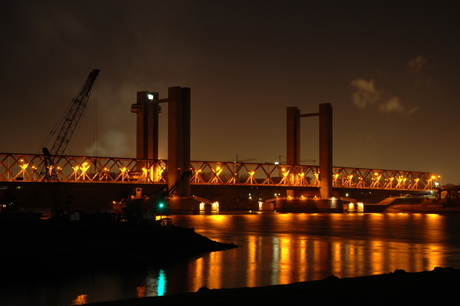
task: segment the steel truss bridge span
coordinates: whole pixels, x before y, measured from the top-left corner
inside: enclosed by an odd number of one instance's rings
[[[63,156],[53,156],[54,164],[45,169],[45,155],[39,155],[4,153],[0,153],[0,182],[32,182],[45,181],[48,173],[55,172],[55,177],[59,182],[88,183],[167,184],[167,174],[168,168],[166,160],[144,160],[124,158],[101,157]],[[319,166],[304,165],[298,166],[264,163],[227,162],[207,161],[192,161],[190,166],[191,174],[191,184],[202,185],[235,185],[258,186],[311,187],[319,187],[321,178],[319,171]],[[333,188],[360,188],[390,190],[425,190],[434,188],[436,177],[426,172],[340,167],[333,167]]]

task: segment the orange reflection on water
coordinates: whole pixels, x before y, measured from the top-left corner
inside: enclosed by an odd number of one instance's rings
[[[256,276],[258,259],[257,252],[257,237],[255,236],[249,236],[248,238],[247,253],[248,251],[247,273],[247,282],[246,286],[251,287],[256,286]]]
[[[299,256],[297,260],[298,260],[300,266],[305,268],[300,269],[299,272],[302,273],[302,274],[306,272],[307,262],[307,240],[305,236],[303,236],[300,238],[299,245],[300,243],[299,252]]]
[[[76,299],[72,301],[72,304],[70,305],[82,305],[87,304],[88,295],[86,294],[81,294],[83,295],[78,295]]]
[[[439,246],[438,246],[434,244],[428,246],[428,251],[430,255],[427,259],[428,263],[428,266],[433,267],[443,267],[445,266],[443,257],[446,255],[442,254],[446,251],[445,250]]]
[[[226,276],[222,274],[225,269],[225,265],[222,264],[222,252],[213,252],[208,255],[204,257],[199,258],[193,262],[189,264],[189,271],[191,283],[193,286],[191,291],[196,291],[200,288],[204,286],[211,288],[223,288],[223,282]]]
[[[203,269],[204,264],[204,260],[203,258],[199,258],[193,263],[194,271],[190,271],[190,276],[192,283],[192,284],[196,285],[192,289],[193,292],[195,292],[201,287],[209,285],[204,281],[203,275],[204,273],[204,267]],[[191,264],[190,267],[192,267]]]
[[[212,252],[209,257],[212,264],[210,264],[208,268],[210,275],[210,277],[214,280],[212,285],[216,288],[222,288],[222,279],[224,276],[222,273],[223,268],[222,261],[222,252]]]
[[[386,248],[386,246],[384,246],[382,241],[370,241],[370,249],[372,253],[372,260],[373,274],[380,274],[385,273],[384,270],[384,254],[380,251]]]
[[[250,287],[290,283],[304,281],[322,279],[332,274],[341,278],[388,273],[400,268],[410,272],[430,270],[437,266],[445,266],[447,249],[441,242],[446,233],[441,217],[435,215],[383,214],[332,214],[328,215],[314,214],[283,214],[274,216],[268,221],[259,216],[239,216],[236,221],[229,216],[213,216],[210,222],[231,227],[235,222],[239,227],[251,229],[245,236],[245,244],[240,248],[223,252],[215,252],[201,258],[190,264],[190,272],[194,285],[192,292],[205,285],[211,288],[229,288],[242,285]],[[263,226],[271,227],[263,234],[253,233]]]
[[[291,274],[290,276],[291,270],[292,261],[291,254],[291,242],[289,238],[280,238],[279,242],[280,248],[280,254],[278,263],[279,265],[279,278],[278,282],[282,284],[290,283],[291,279]]]
[[[146,296],[146,286],[138,286],[136,289],[138,299],[139,298],[147,297]]]

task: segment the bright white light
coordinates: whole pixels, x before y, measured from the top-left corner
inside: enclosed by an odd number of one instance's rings
[[[149,94],[148,92],[147,97],[149,100],[153,100],[154,99],[154,95],[150,93]]]

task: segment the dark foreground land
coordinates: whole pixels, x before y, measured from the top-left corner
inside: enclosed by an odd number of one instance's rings
[[[457,305],[460,300],[460,270],[449,268],[436,268],[431,272],[407,273],[403,270],[397,270],[389,274],[355,278],[341,279],[331,276],[324,280],[306,282],[283,285],[261,287],[211,290],[204,288],[195,293],[189,293],[173,295],[88,304],[88,305],[113,306],[130,305],[134,306],[155,305],[232,305],[236,306],[247,305],[444,305]]]
[[[0,220],[0,269],[1,273],[0,284],[4,282],[13,283],[16,278],[23,280],[25,275],[38,275],[51,276],[61,273],[72,273],[86,269],[94,269],[151,264],[163,264],[187,258],[195,257],[209,252],[229,249],[237,247],[236,245],[217,242],[198,234],[192,229],[170,226],[161,226],[158,222],[135,223],[85,222],[54,222],[43,220],[32,222],[8,222],[8,220]]]

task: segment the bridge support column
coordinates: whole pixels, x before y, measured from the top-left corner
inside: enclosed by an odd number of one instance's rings
[[[158,160],[158,116],[159,112],[158,97],[158,93],[149,92],[147,91],[137,92],[137,102],[131,106],[131,112],[132,112],[137,114],[136,125],[136,135],[137,139],[136,144],[136,155],[137,159],[151,159]]]
[[[328,199],[332,198],[332,183],[333,175],[332,140],[333,136],[332,129],[332,107],[330,103],[320,104],[319,122],[320,128],[320,142],[319,146],[320,148],[319,156],[320,178],[321,183],[320,187],[320,193],[322,199]]]
[[[287,159],[286,161],[288,165],[293,165],[295,166],[300,165],[300,110],[296,107],[287,107]]]
[[[295,166],[300,165],[300,110],[296,107],[287,107],[287,149],[286,164],[294,166],[290,169],[289,176],[289,180],[291,183],[291,178],[296,179],[296,170]],[[294,196],[293,190],[288,190],[289,195]]]
[[[190,88],[170,87],[168,90],[168,175],[168,187],[171,188],[185,172],[189,171],[190,165],[190,114],[191,92]],[[189,209],[188,205],[191,193],[190,190],[190,179],[185,179],[179,187],[170,204],[172,210],[181,209]]]
[[[293,167],[300,165],[300,117],[306,117],[319,116],[319,139],[320,137],[319,150],[320,194],[323,200],[332,199],[332,193],[333,170],[332,159],[332,106],[328,103],[321,104],[319,113],[303,114],[302,115],[297,107],[287,107],[287,163]],[[290,174],[296,176],[295,170],[290,170],[293,172]]]

